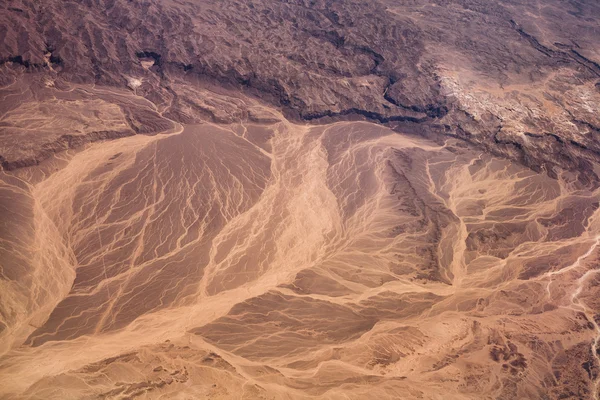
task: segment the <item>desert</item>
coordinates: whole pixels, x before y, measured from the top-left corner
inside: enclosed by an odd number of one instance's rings
[[[600,6],[593,1],[376,0],[288,0],[132,0],[38,1],[8,0],[0,10],[0,399],[597,399],[600,395],[600,267],[600,27]]]

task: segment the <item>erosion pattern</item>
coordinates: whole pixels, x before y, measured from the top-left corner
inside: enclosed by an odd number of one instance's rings
[[[10,399],[149,398],[345,399],[350,398],[463,399],[596,398],[600,397],[600,268],[600,167],[598,133],[600,129],[600,7],[595,1],[501,1],[490,4],[477,1],[175,1],[7,1],[0,6],[0,395]]]

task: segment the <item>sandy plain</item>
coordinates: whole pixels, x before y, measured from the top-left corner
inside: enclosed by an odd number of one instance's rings
[[[3,281],[2,300],[9,310],[0,361],[0,395],[4,398],[328,398],[426,398],[430,399],[598,397],[597,261],[600,239],[597,190],[587,189],[566,172],[557,179],[468,147],[453,139],[436,143],[368,122],[339,122],[316,126],[291,123],[274,110],[264,110],[277,118],[268,123],[172,125],[167,134],[133,136],[87,144],[82,149],[62,151],[39,165],[0,173],[3,270],[19,276]]]

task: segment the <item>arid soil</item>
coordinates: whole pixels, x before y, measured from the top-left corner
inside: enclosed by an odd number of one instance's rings
[[[0,386],[1,399],[240,399],[598,399],[600,395],[600,267],[600,7],[595,1],[517,1],[442,0],[241,1],[180,0],[10,1],[0,5]]]

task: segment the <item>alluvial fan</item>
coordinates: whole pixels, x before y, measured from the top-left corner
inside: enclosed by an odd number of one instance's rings
[[[475,0],[278,1],[146,0],[32,1],[11,0],[0,6],[0,373],[0,399],[194,398],[229,399],[598,399],[600,395],[600,140],[600,6],[593,1],[531,3],[509,0],[492,3]]]

